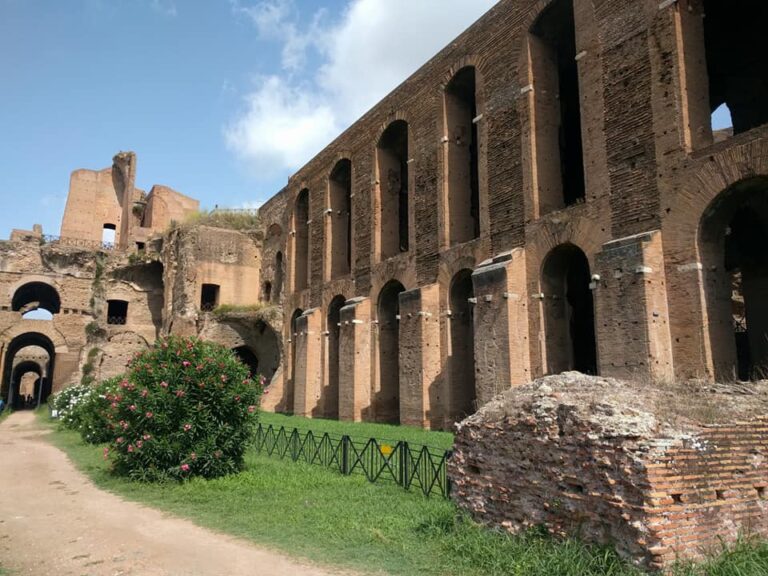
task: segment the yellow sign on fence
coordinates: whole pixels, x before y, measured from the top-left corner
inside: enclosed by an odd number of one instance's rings
[[[392,446],[387,444],[383,444],[380,446],[380,450],[382,454],[382,455],[387,456],[391,455],[394,450]]]

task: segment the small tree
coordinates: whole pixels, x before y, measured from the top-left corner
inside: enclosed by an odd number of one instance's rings
[[[136,356],[130,365],[128,374],[119,381],[116,391],[105,396],[109,404],[108,421],[114,428],[105,454],[112,459],[114,472],[134,479],[151,481],[189,478],[193,476],[213,478],[242,470],[245,449],[258,419],[258,407],[261,390],[259,379],[252,380],[246,367],[225,347],[201,340],[172,337],[157,342],[154,347]]]

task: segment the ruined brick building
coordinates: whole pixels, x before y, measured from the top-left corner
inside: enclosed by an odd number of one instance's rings
[[[154,232],[158,258],[152,263],[115,268],[122,291],[138,290],[150,310],[146,324],[156,331],[203,335],[239,349],[271,377],[265,408],[314,416],[447,427],[504,389],[542,375],[572,369],[608,376],[657,380],[751,378],[768,364],[768,268],[764,249],[768,228],[768,55],[759,45],[760,27],[768,20],[767,7],[753,1],[681,0],[503,0],[311,160],[260,211],[262,230],[255,234],[204,228],[158,233],[195,205],[166,188],[157,188],[135,212],[136,200],[104,206],[104,216],[94,224],[70,197],[61,233],[95,240],[109,223],[123,252],[149,247]],[[57,368],[85,364],[81,332],[97,313],[87,305],[93,279],[68,278],[83,295],[70,309],[72,335],[45,345],[56,350]],[[7,261],[0,268],[6,332],[0,332],[6,373],[16,337],[16,284],[6,280]],[[274,317],[215,316],[207,311],[223,304],[253,306],[274,303]],[[88,173],[89,186],[121,188],[127,172]],[[711,113],[723,104],[730,109],[734,129],[712,133]],[[41,301],[38,292],[20,300]]]

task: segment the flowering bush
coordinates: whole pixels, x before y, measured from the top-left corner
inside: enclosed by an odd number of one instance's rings
[[[105,457],[111,458],[115,472],[135,479],[153,481],[171,478],[182,479],[197,476],[212,478],[239,471],[242,467],[244,451],[257,422],[261,382],[251,380],[248,370],[231,351],[219,345],[195,339],[172,337],[157,342],[153,348],[136,356],[130,365],[128,374],[120,380],[114,390],[106,394],[108,428],[111,432],[109,445],[105,450]]]
[[[116,377],[91,386],[89,391],[75,407],[73,411],[73,418],[84,442],[91,444],[99,444],[108,442],[112,439],[115,427],[110,418],[110,400],[106,399],[117,390],[122,377]]]
[[[78,384],[66,388],[55,395],[50,402],[53,410],[57,412],[60,421],[64,427],[75,430],[79,430],[81,425],[79,412],[77,409],[81,404],[87,400],[93,389],[90,385],[84,384]]]

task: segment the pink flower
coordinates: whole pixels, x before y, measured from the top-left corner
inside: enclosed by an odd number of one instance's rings
[[[109,448],[107,447],[105,447],[103,451],[103,457],[105,460],[108,459],[109,453]]]
[[[192,364],[190,362],[185,360],[185,361],[182,362],[182,364],[184,367],[188,367]]]
[[[269,390],[264,390],[263,394],[266,395],[269,393]]]
[[[238,395],[239,396],[235,396],[234,398],[236,402],[240,402],[241,401],[241,397]]]
[[[147,441],[151,439],[151,435],[149,434],[145,434],[142,436],[143,440]]]
[[[228,378],[226,375],[222,374],[221,377],[221,381],[223,382],[227,382]]]
[[[257,407],[252,405],[248,407],[248,411],[249,413],[253,413],[255,410],[256,408]]]
[[[149,390],[146,389],[142,390],[141,395],[142,398],[146,398],[148,395],[148,391]]]
[[[181,466],[181,470],[185,472],[189,471],[190,467],[188,464],[182,464]]]
[[[127,448],[127,451],[130,453],[134,452],[134,446],[129,444]]]
[[[139,440],[136,444],[137,448],[140,449],[143,447],[143,441]]]
[[[129,406],[129,410],[133,412],[134,411],[136,410],[136,406],[132,404],[132,405]]]
[[[113,409],[118,407],[118,404],[116,402],[112,402],[111,404],[111,408],[113,408]]]
[[[161,387],[164,388],[168,388],[168,383],[164,381],[163,380],[160,384]]]
[[[178,398],[182,398],[185,394],[184,390],[177,390],[176,393],[176,397]]]
[[[120,384],[120,387],[124,389],[127,389],[128,387],[128,381],[126,380],[122,380]]]
[[[153,413],[151,412],[146,412],[145,416],[149,419],[153,418]]]
[[[263,387],[266,382],[266,378],[263,375],[259,377],[260,386],[261,384]]]
[[[184,425],[183,429],[187,432],[191,430],[192,426],[192,425],[188,423]]]
[[[118,445],[119,444],[122,444],[124,442],[124,438],[122,437],[118,437],[116,441]]]

